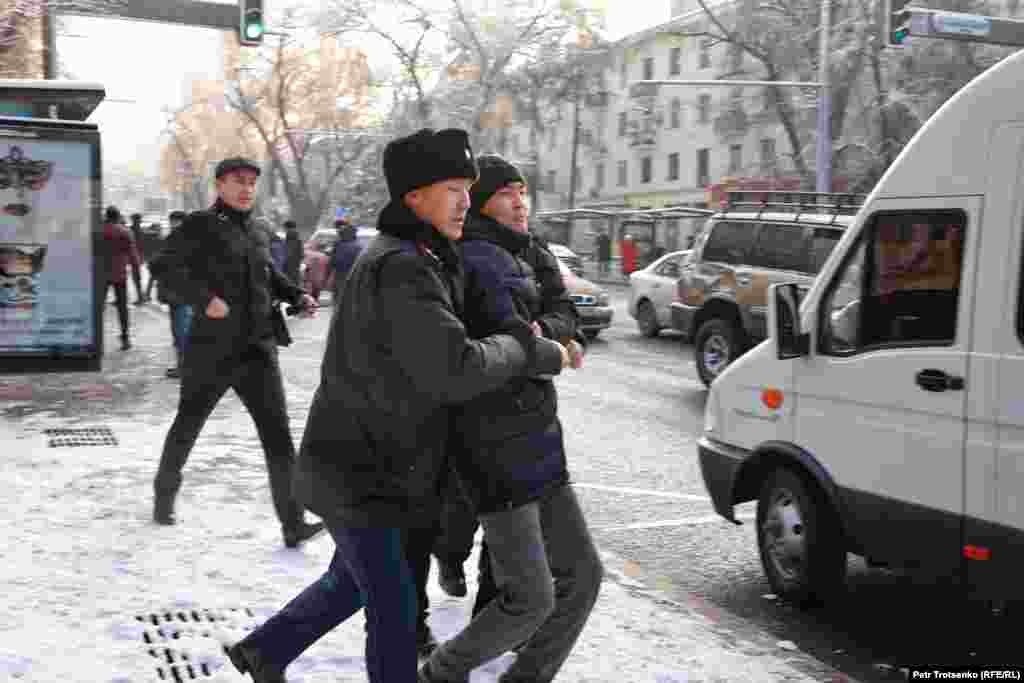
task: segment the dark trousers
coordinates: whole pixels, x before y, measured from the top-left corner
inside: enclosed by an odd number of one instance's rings
[[[141,301],[144,297],[144,292],[141,281],[141,267],[133,264],[131,266],[132,277],[137,294],[137,299]]]
[[[426,625],[426,620],[429,613],[429,600],[427,592],[427,585],[429,578],[431,552],[438,535],[437,525],[432,526],[404,529],[402,540],[405,558],[408,564],[415,590],[417,608],[416,613],[416,619],[417,629],[423,629]]]
[[[471,554],[475,534],[479,524],[472,504],[463,493],[454,469],[450,467],[447,473],[442,495],[440,522],[436,541],[432,552],[442,563],[459,566],[463,565]]]
[[[145,289],[145,298],[150,300],[152,291],[156,278],[150,273]]]
[[[187,304],[169,304],[169,313],[172,336],[175,348],[179,354],[184,354],[188,346],[188,342],[193,316],[193,309],[191,305]]]
[[[128,339],[130,326],[129,321],[127,287],[127,282],[118,283],[114,282],[108,282],[104,300],[105,301],[109,293],[111,286],[114,290],[116,305],[120,323],[122,340]]]
[[[254,649],[270,671],[281,672],[316,641],[361,609],[365,608],[367,625],[366,662],[370,683],[415,683],[417,676],[417,656],[415,642],[415,591],[403,551],[403,533],[397,528],[350,528],[327,522],[328,528],[337,547],[327,572],[242,641],[243,645]]]
[[[276,348],[250,347],[243,353],[213,365],[203,359],[204,348],[192,346],[185,358],[177,414],[167,435],[154,486],[157,495],[173,497],[181,486],[182,471],[197,438],[213,409],[229,388],[234,389],[254,421],[264,451],[275,510],[284,528],[292,528],[302,521],[302,510],[291,494],[292,473],[295,457],[295,448],[289,427],[283,383],[278,362]]]
[[[603,574],[603,568],[572,487],[566,485],[542,500],[513,509],[480,516],[499,593],[460,633],[440,646],[430,657],[430,670],[443,680],[462,680],[473,669],[519,645],[518,657],[501,678],[509,683],[551,683],[572,650],[596,602]]]

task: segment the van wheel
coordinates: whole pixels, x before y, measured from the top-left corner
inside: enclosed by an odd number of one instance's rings
[[[845,583],[846,554],[837,513],[819,488],[789,469],[780,469],[770,476],[761,489],[757,507],[757,537],[762,565],[768,581],[776,594],[801,606],[818,605],[837,595]]]
[[[636,320],[638,328],[643,336],[652,338],[657,336],[660,332],[660,328],[655,310],[651,302],[645,300],[638,304]]]
[[[694,340],[694,352],[697,371],[702,382],[707,386],[734,360],[742,353],[743,333],[736,325],[729,321],[715,318],[704,322],[698,330]]]

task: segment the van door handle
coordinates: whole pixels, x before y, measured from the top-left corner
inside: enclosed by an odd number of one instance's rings
[[[964,382],[963,378],[947,374],[945,371],[934,369],[925,369],[918,372],[916,376],[916,383],[927,391],[938,392],[949,390],[964,390]]]

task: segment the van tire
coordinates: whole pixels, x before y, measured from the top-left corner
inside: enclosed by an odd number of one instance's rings
[[[838,514],[817,485],[790,469],[783,468],[773,472],[762,486],[757,505],[757,541],[763,569],[771,587],[777,595],[802,607],[817,606],[837,597],[845,584],[847,558]]]
[[[707,386],[730,364],[744,352],[745,336],[741,329],[731,321],[719,318],[712,318],[701,324],[694,338],[694,353],[696,368],[701,381]],[[724,354],[724,362],[715,358],[722,359]]]
[[[642,335],[649,338],[657,337],[661,329],[658,323],[656,311],[650,301],[645,300],[638,303],[637,310],[636,320],[639,331]]]

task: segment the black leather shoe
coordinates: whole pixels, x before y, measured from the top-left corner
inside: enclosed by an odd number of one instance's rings
[[[240,642],[225,648],[226,654],[238,672],[243,675],[249,673],[255,683],[288,683],[283,673],[265,671],[256,653],[245,647]]]
[[[440,562],[440,570],[439,583],[444,592],[453,597],[465,597],[468,592],[464,573],[460,565],[444,562]]]
[[[174,511],[174,496],[157,495],[155,499],[153,518],[157,524],[165,526],[171,526],[176,524],[176,517]]]
[[[296,548],[301,544],[318,536],[323,533],[326,529],[325,525],[321,522],[310,523],[302,522],[294,528],[285,529],[283,533],[285,546],[288,548]]]
[[[130,350],[132,347],[132,345],[129,338],[123,337],[121,341],[121,350],[124,351]]]

